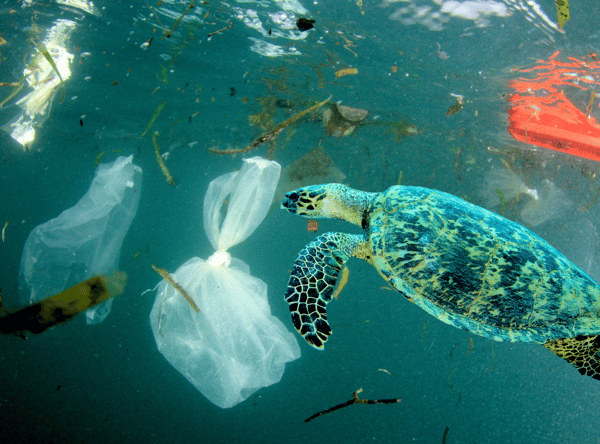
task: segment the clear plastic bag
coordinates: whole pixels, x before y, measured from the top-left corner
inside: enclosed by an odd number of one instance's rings
[[[280,166],[274,162],[257,157],[245,160],[240,172],[223,175],[211,182],[204,201],[204,223],[206,232],[216,251],[207,261],[194,257],[181,266],[170,276],[200,308],[198,313],[180,292],[164,280],[159,283],[156,299],[149,318],[158,348],[168,361],[213,403],[223,408],[231,407],[241,402],[261,387],[272,385],[281,379],[286,362],[299,358],[300,350],[295,338],[271,312],[267,297],[267,286],[263,281],[250,275],[249,267],[242,261],[231,257],[226,250],[247,238],[263,220],[269,209],[280,173]],[[221,206],[230,195],[227,213],[222,223]]]
[[[121,247],[125,236],[137,211],[142,181],[142,170],[132,162],[133,156],[117,158],[113,163],[100,165],[88,191],[76,205],[64,211],[56,218],[36,227],[30,234],[24,246],[19,277],[19,290],[21,302],[27,305],[41,301],[91,277],[103,274],[112,274],[117,268]],[[113,299],[110,299],[86,311],[86,323],[91,324],[98,323],[108,317]]]

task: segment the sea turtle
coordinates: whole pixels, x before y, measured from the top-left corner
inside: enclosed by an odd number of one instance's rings
[[[300,251],[293,266],[285,298],[289,305],[294,326],[310,345],[321,350],[331,333],[326,314],[326,305],[330,300],[339,272],[350,257],[358,257],[373,265],[394,289],[435,317],[458,328],[498,341],[539,343],[572,364],[583,374],[600,380],[600,286],[547,242],[523,226],[447,193],[420,187],[394,186],[381,193],[362,192],[338,183],[303,187],[287,193],[282,202],[282,207],[295,214],[311,218],[332,218],[344,220],[362,227],[365,234],[326,233],[317,237]]]

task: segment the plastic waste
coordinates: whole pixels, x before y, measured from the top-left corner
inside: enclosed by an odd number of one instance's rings
[[[512,137],[525,143],[542,147],[593,160],[600,161],[600,126],[598,122],[597,89],[600,84],[600,62],[596,54],[590,53],[581,57],[564,57],[557,51],[546,60],[536,60],[536,66],[520,69],[519,78],[510,82],[510,87],[516,92],[508,99],[511,106],[508,112],[509,125],[508,130]]]
[[[544,179],[541,185],[538,189],[539,198],[535,201],[528,202],[521,212],[521,219],[529,226],[537,226],[550,220],[558,218],[567,212],[572,205],[566,194],[551,181]]]
[[[539,198],[537,189],[530,189],[525,183],[522,178],[517,175],[511,170],[507,168],[501,168],[499,169],[493,169],[486,174],[485,179],[486,185],[484,199],[486,208],[492,208],[502,203],[498,193],[500,193],[505,201],[509,201],[520,198],[522,195],[527,196],[535,201]]]
[[[303,156],[282,169],[280,179],[275,192],[273,206],[279,208],[280,203],[287,191],[315,183],[341,183],[345,180],[346,176],[336,165],[322,147],[318,147]]]
[[[280,164],[257,157],[246,159],[240,171],[221,176],[211,182],[204,200],[204,226],[210,242],[217,251],[206,261],[196,257],[188,260],[171,275],[172,280],[181,290],[164,280],[159,283],[155,302],[150,315],[150,321],[158,349],[168,361],[213,403],[222,408],[229,408],[241,402],[261,387],[272,385],[281,379],[286,363],[299,358],[300,350],[295,338],[284,326],[280,320],[272,316],[267,298],[267,286],[261,279],[251,276],[249,268],[243,261],[232,257],[226,250],[246,239],[264,219],[270,207],[281,169]],[[220,210],[229,195],[229,201],[224,221]]]
[[[361,109],[354,108],[339,104],[330,104],[323,112],[323,124],[327,134],[336,137],[345,137],[353,133],[355,129],[363,123],[369,115],[369,111]]]
[[[56,218],[36,227],[30,234],[24,246],[19,275],[19,291],[21,302],[27,305],[39,302],[62,291],[94,276],[112,274],[117,269],[122,243],[137,211],[142,181],[142,170],[132,162],[133,156],[120,157],[110,164],[102,164],[97,168],[95,177],[88,191],[76,205],[64,211]],[[109,315],[113,299],[108,300],[86,311],[86,322],[91,325],[101,322]]]

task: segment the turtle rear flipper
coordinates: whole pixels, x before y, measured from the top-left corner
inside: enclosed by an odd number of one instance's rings
[[[543,345],[557,355],[570,363],[577,368],[580,374],[589,376],[595,379],[600,379],[600,335],[594,336],[580,336],[573,338],[568,338],[549,341]]]
[[[294,326],[310,345],[321,350],[331,333],[331,329],[327,321],[326,304],[330,302],[340,271],[347,260],[356,254],[365,241],[364,236],[339,233],[326,233],[317,237],[300,251],[294,263],[285,297],[288,302]]]

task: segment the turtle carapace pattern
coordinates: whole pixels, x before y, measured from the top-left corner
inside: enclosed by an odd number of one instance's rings
[[[329,233],[321,234],[300,251],[293,266],[285,298],[289,305],[294,326],[310,345],[321,350],[331,333],[326,312],[340,271],[349,257],[358,257],[373,265],[384,279],[397,291],[433,316],[450,325],[498,341],[539,343],[572,364],[583,374],[600,380],[600,286],[552,246],[525,227],[447,193],[420,187],[394,186],[381,193],[362,192],[338,183],[308,186],[286,193],[281,206],[294,214],[314,219],[329,218],[341,219],[362,227],[364,234]]]

